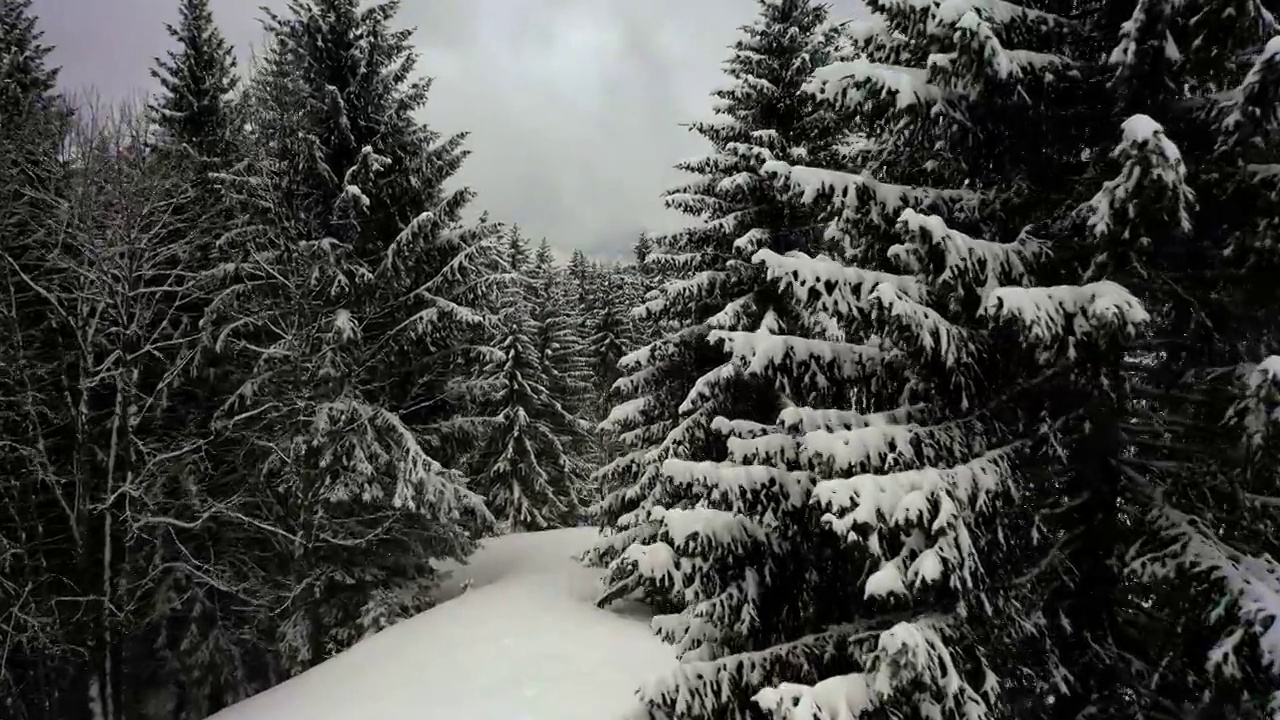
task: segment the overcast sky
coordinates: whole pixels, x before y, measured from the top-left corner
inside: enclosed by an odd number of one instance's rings
[[[546,236],[562,254],[576,247],[600,257],[626,253],[640,230],[667,230],[682,223],[680,217],[663,208],[659,194],[682,178],[670,167],[678,160],[703,152],[706,146],[678,124],[710,115],[709,92],[724,81],[719,69],[739,26],[751,21],[757,10],[756,0],[405,0],[397,23],[417,27],[416,41],[422,55],[420,70],[436,79],[425,117],[439,131],[469,130],[472,154],[458,178],[479,192],[475,208],[489,210],[495,219],[519,223],[534,239]],[[62,67],[61,81],[68,90],[96,89],[103,97],[122,98],[153,91],[148,67],[170,45],[162,23],[176,21],[176,0],[34,0],[46,41],[58,47],[53,61]],[[262,45],[259,6],[282,7],[285,0],[212,0],[217,23],[244,59],[253,45]],[[833,0],[836,15],[850,15],[859,0]]]

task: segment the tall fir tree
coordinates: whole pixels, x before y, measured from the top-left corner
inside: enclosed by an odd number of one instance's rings
[[[591,352],[590,359],[597,405],[601,420],[612,405],[611,390],[621,376],[619,365],[621,358],[635,349],[633,325],[629,312],[640,304],[635,292],[627,292],[633,288],[619,269],[610,268],[601,272],[597,282],[599,299],[594,318],[590,318],[588,346]]]
[[[605,426],[616,432],[630,451],[601,470],[602,483],[609,492],[597,510],[607,533],[588,560],[610,566],[611,585],[602,602],[643,589],[651,596],[674,588],[640,570],[650,563],[635,556],[645,544],[664,543],[661,510],[676,513],[698,501],[681,484],[664,481],[660,467],[669,457],[700,461],[724,461],[728,447],[712,427],[717,415],[772,421],[784,401],[775,388],[747,376],[729,354],[707,340],[712,331],[748,333],[763,328],[778,332],[793,320],[786,299],[773,292],[750,256],[760,248],[772,247],[779,251],[808,247],[818,236],[815,215],[777,189],[759,170],[762,160],[808,158],[817,161],[830,155],[849,130],[841,114],[798,93],[812,71],[830,60],[842,40],[838,27],[828,22],[827,7],[807,0],[761,0],[757,22],[744,28],[725,69],[733,84],[716,93],[718,119],[690,127],[712,145],[712,153],[677,165],[697,179],[666,194],[667,205],[697,220],[690,228],[663,239],[663,252],[650,255],[646,260],[674,276],[637,311],[637,319],[670,323],[662,337],[619,361],[624,376],[614,385],[620,396],[632,398],[615,407]]]
[[[9,649],[0,665],[0,715],[40,717],[75,711],[65,700],[65,691],[75,680],[57,660],[72,652],[73,644],[52,600],[66,587],[59,587],[57,556],[67,557],[68,548],[55,527],[69,523],[57,500],[58,472],[44,462],[46,457],[65,463],[64,446],[66,409],[61,383],[70,346],[57,330],[52,302],[37,289],[59,280],[57,269],[66,252],[48,231],[65,188],[60,151],[66,136],[68,115],[56,88],[59,71],[48,63],[51,47],[44,43],[30,0],[0,0],[0,283],[6,299],[0,305],[0,434],[5,438],[0,451],[0,593],[10,622],[5,631]]]
[[[231,157],[236,134],[235,115],[231,107],[232,97],[238,82],[233,52],[214,21],[209,0],[179,0],[179,20],[177,25],[166,24],[166,31],[178,45],[178,49],[168,51],[165,59],[156,59],[152,75],[161,84],[162,92],[151,107],[164,144],[187,148],[199,161],[224,160]]]
[[[861,172],[770,161],[764,170],[840,213],[829,233],[840,261],[763,250],[755,256],[785,293],[829,320],[827,333],[799,338],[758,331],[753,338],[718,334],[753,374],[855,382],[848,404],[787,408],[773,430],[741,418],[720,421],[731,438],[727,465],[667,461],[665,474],[705,492],[696,522],[687,510],[666,521],[665,544],[631,550],[643,570],[696,591],[684,613],[655,622],[687,652],[681,668],[642,693],[654,717],[747,717],[747,699],[787,720],[891,714],[906,717],[1265,717],[1274,710],[1277,569],[1269,542],[1235,530],[1222,513],[1244,511],[1268,528],[1275,522],[1257,483],[1275,485],[1262,440],[1235,458],[1209,447],[1233,394],[1230,383],[1204,384],[1243,369],[1245,396],[1235,395],[1238,421],[1261,431],[1272,381],[1267,358],[1232,358],[1246,342],[1265,343],[1271,334],[1264,321],[1233,337],[1217,330],[1188,379],[1195,389],[1146,386],[1144,403],[1131,402],[1126,375],[1165,372],[1187,358],[1180,340],[1129,350],[1139,332],[1192,331],[1225,309],[1221,275],[1204,286],[1176,270],[1226,265],[1222,235],[1246,242],[1267,231],[1245,212],[1225,234],[1214,214],[1205,237],[1188,245],[1194,197],[1181,153],[1164,127],[1137,110],[1172,82],[1158,71],[1182,63],[1182,31],[1216,27],[1205,13],[1174,32],[1171,8],[1118,2],[1092,8],[1080,27],[1042,7],[949,2],[924,8],[872,1],[873,17],[853,27],[853,56],[817,72],[811,91],[861,111],[854,142],[841,151]],[[1188,43],[1187,67],[1213,68],[1184,85],[1222,89],[1200,103],[1174,92],[1166,113],[1219,134],[1200,167],[1217,203],[1275,195],[1247,178],[1250,161],[1273,157],[1265,128],[1275,114],[1246,108],[1268,93],[1278,46],[1248,34],[1275,32],[1268,13],[1241,15],[1230,70],[1204,35]],[[784,536],[818,549],[828,541],[784,535],[777,518],[796,504],[806,506],[869,563],[865,572],[818,563],[791,590],[814,598],[791,628],[781,626],[752,572]],[[1252,140],[1223,154],[1233,130],[1244,126]],[[830,603],[852,584],[866,600]],[[1130,282],[1157,317],[1148,311],[1113,279]],[[1242,282],[1242,297],[1267,297],[1262,286]],[[1097,64],[1098,47],[1111,48],[1112,69]]]
[[[248,371],[220,414],[222,434],[243,448],[247,483],[257,491],[255,505],[242,513],[264,527],[291,560],[268,591],[285,605],[276,629],[289,670],[301,669],[426,605],[438,573],[432,559],[464,557],[474,546],[475,531],[491,518],[461,472],[446,466],[458,454],[439,428],[454,412],[445,390],[463,372],[462,353],[482,342],[489,318],[482,309],[500,243],[490,222],[467,226],[459,218],[472,193],[443,187],[465,158],[462,135],[442,139],[414,117],[427,99],[429,81],[415,79],[411,31],[392,27],[397,2],[362,7],[354,0],[293,0],[282,14],[269,13],[270,49],[251,91],[255,144],[238,186],[246,204],[245,226],[235,232],[236,260],[223,268],[229,286],[214,307],[208,333],[212,346],[235,355]]]
[[[1067,563],[1079,570],[1065,596],[1055,598],[1072,629],[1060,644],[1074,681],[1056,704],[1057,718],[1088,709],[1101,717],[1187,712],[1203,717],[1265,718],[1279,710],[1280,646],[1266,627],[1280,618],[1280,608],[1263,598],[1280,590],[1280,546],[1274,539],[1280,511],[1260,499],[1276,494],[1274,457],[1267,454],[1273,432],[1262,408],[1276,381],[1270,370],[1277,328],[1269,308],[1280,302],[1269,276],[1276,268],[1269,246],[1279,189],[1263,170],[1278,157],[1274,96],[1280,88],[1280,40],[1272,11],[1256,5],[1221,13],[1166,4],[1118,3],[1105,18],[1096,43],[1110,51],[1094,80],[1114,97],[1112,108],[1091,118],[1099,147],[1089,176],[1101,189],[1069,224],[1080,267],[1091,276],[1109,274],[1132,288],[1156,316],[1141,344],[1112,375],[1123,391],[1112,417],[1096,419],[1078,452],[1066,491],[1073,509],[1055,518],[1074,539],[1063,548]],[[1114,117],[1123,118],[1117,140]]]
[[[576,525],[581,512],[580,492],[583,469],[572,442],[581,438],[580,421],[566,410],[551,391],[547,362],[555,350],[557,338],[546,336],[546,327],[534,314],[545,314],[533,305],[547,284],[536,272],[526,241],[514,227],[507,235],[505,288],[501,293],[496,342],[484,367],[473,377],[456,384],[452,391],[468,412],[450,421],[452,431],[476,444],[466,463],[504,532],[516,532]]]
[[[545,237],[536,252],[530,274],[530,299],[532,303],[532,318],[538,325],[539,331],[535,341],[548,391],[565,412],[557,430],[568,456],[573,486],[581,488],[579,495],[584,498],[595,492],[590,486],[590,477],[597,466],[598,445],[593,430],[597,420],[594,414],[588,341],[581,311],[574,304],[574,292],[555,263],[553,251]]]
[[[566,270],[574,295],[574,299],[578,307],[586,311],[590,306],[591,295],[590,290],[590,263],[583,252],[579,249],[575,249],[571,254]]]

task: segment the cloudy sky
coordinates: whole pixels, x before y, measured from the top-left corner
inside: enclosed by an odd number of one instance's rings
[[[534,238],[546,236],[561,253],[576,248],[601,256],[625,254],[639,231],[670,229],[682,220],[663,207],[658,195],[681,178],[670,166],[706,148],[679,124],[709,115],[709,92],[721,83],[720,65],[740,25],[750,22],[758,6],[750,0],[404,0],[399,23],[417,27],[422,71],[436,79],[425,119],[442,132],[470,131],[471,157],[458,179],[478,190],[477,208],[489,210],[495,219],[518,223]],[[35,0],[34,5],[68,90],[94,89],[105,98],[124,98],[152,91],[148,70],[154,58],[170,46],[162,24],[176,19],[176,0]],[[281,7],[285,0],[212,0],[217,23],[244,58],[262,39],[258,6]],[[836,15],[852,14],[858,0],[833,0]]]

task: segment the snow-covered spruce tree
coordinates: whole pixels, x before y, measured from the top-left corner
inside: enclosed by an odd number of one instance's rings
[[[499,532],[538,530],[576,524],[582,511],[578,496],[583,461],[575,456],[564,433],[579,421],[566,411],[548,389],[543,354],[537,344],[544,328],[533,316],[531,298],[540,285],[530,274],[532,268],[526,240],[513,228],[507,240],[505,287],[501,294],[496,343],[489,354],[489,362],[473,377],[455,384],[451,393],[468,412],[447,422],[450,430],[476,444],[476,449],[467,455],[466,466],[475,480],[475,489],[486,496],[490,510],[499,521]]]
[[[635,349],[633,327],[630,311],[644,301],[634,290],[636,285],[617,268],[605,268],[599,275],[595,317],[590,320],[588,343],[592,375],[597,407],[606,410],[612,406],[610,391],[620,377],[619,362],[628,353]]]
[[[867,170],[851,177],[776,164],[770,167],[815,197],[827,193],[846,210],[852,258],[862,270],[909,270],[926,290],[918,295],[889,278],[859,276],[765,253],[758,256],[785,283],[813,298],[850,283],[841,303],[871,309],[860,323],[912,362],[904,399],[921,398],[935,425],[874,430],[877,443],[905,431],[881,472],[819,482],[813,496],[837,529],[889,561],[865,582],[869,597],[902,594],[914,599],[916,618],[867,635],[856,673],[806,686],[786,684],[757,698],[787,718],[836,717],[882,705],[922,716],[1049,716],[1162,717],[1189,711],[1221,716],[1259,716],[1275,686],[1270,634],[1276,571],[1256,533],[1236,531],[1223,510],[1268,504],[1255,482],[1276,483],[1261,451],[1252,473],[1228,472],[1220,449],[1187,464],[1188,444],[1221,420],[1223,403],[1205,402],[1198,423],[1160,410],[1161,399],[1198,402],[1184,391],[1148,391],[1145,444],[1120,435],[1127,406],[1120,344],[1144,313],[1106,277],[1131,281],[1158,314],[1179,305],[1224,313],[1221,290],[1187,295],[1177,274],[1151,274],[1152,260],[1184,262],[1191,196],[1177,147],[1147,115],[1126,119],[1116,165],[1108,168],[1101,130],[1114,110],[1070,101],[1112,74],[1086,64],[1107,36],[1054,35],[1071,22],[1030,8],[948,3],[926,11],[875,2],[876,17],[860,27],[862,56],[818,73],[817,90],[873,112],[878,102],[896,109],[856,152]],[[724,684],[762,670],[761,657],[739,655],[678,672],[671,682],[649,690],[654,705],[683,715],[724,695]],[[1255,44],[1238,90],[1204,116],[1248,126],[1274,114],[1235,109],[1265,96],[1269,46]],[[1147,25],[1160,11],[1139,3],[1111,60],[1168,58],[1172,35]],[[1236,181],[1205,183],[1224,204],[1240,203],[1248,160],[1272,158],[1265,142],[1254,140],[1245,158],[1200,165]],[[1035,236],[1052,237],[1058,258],[1041,268],[1040,278],[1088,285],[992,290],[997,282],[1019,281],[1035,255]],[[1257,431],[1271,392],[1264,361],[1255,366],[1235,415]],[[1225,215],[1239,224],[1224,234],[1236,241],[1264,236],[1266,224],[1247,212]],[[966,592],[958,615],[938,614],[937,581]],[[991,455],[992,440],[1011,448],[1062,447],[1065,463],[1042,454]],[[1227,348],[1269,341],[1266,325],[1246,323],[1254,332],[1227,340]],[[741,445],[748,460],[788,442],[773,436]],[[977,244],[956,229],[992,237],[1019,237],[1024,247]],[[1178,355],[1163,348],[1133,358],[1144,369]],[[912,464],[960,463],[977,452],[983,462],[912,473]],[[1019,325],[976,326],[966,307]],[[1224,497],[1204,503],[1204,469],[1209,469]],[[1002,490],[1018,489],[996,516],[982,511]],[[1116,96],[1122,113],[1130,112],[1141,93],[1119,87]],[[936,432],[970,423],[950,450]],[[895,245],[886,227],[895,216],[908,242]],[[793,457],[802,459],[823,434],[807,434]],[[986,575],[951,576],[981,557]],[[910,67],[927,58],[913,41],[931,35],[927,69]],[[954,358],[931,371],[919,351]],[[814,681],[811,664],[780,680]],[[920,186],[956,187],[962,179],[970,193],[941,192]],[[743,354],[753,363],[769,364],[759,346]],[[1126,55],[1124,39],[1142,35],[1136,52]],[[1169,578],[1200,578],[1190,592]],[[803,649],[791,644],[783,654],[803,661]],[[907,543],[886,548],[886,529]],[[958,547],[938,531],[961,530]],[[1078,249],[1092,262],[1073,268]]]
[[[234,258],[221,269],[228,285],[211,312],[208,336],[215,347],[248,365],[241,384],[220,413],[224,436],[241,444],[243,479],[254,501],[241,512],[243,522],[259,527],[279,552],[279,577],[269,591],[284,608],[278,619],[279,642],[289,670],[301,669],[431,602],[427,590],[439,577],[431,559],[464,557],[474,545],[472,522],[489,518],[480,496],[465,487],[465,476],[440,462],[450,451],[438,426],[454,412],[445,389],[465,368],[457,355],[480,340],[488,318],[474,309],[485,295],[496,251],[493,225],[463,226],[459,217],[472,192],[441,187],[464,160],[463,135],[443,139],[414,118],[427,98],[429,82],[412,79],[415,59],[410,31],[392,28],[396,2],[361,8],[355,0],[294,0],[282,15],[269,13],[270,49],[250,90],[254,146],[235,184],[246,207],[245,223],[226,244]]]
[[[633,246],[633,262],[627,265],[628,277],[627,306],[637,307],[643,304],[649,293],[657,289],[661,284],[663,279],[657,267],[648,262],[650,257],[660,250],[650,234],[644,233]],[[631,318],[632,334],[632,342],[638,347],[646,345],[656,339],[658,334],[657,329],[652,321],[639,321]]]
[[[532,306],[533,320],[541,325],[536,343],[547,380],[548,390],[572,416],[585,418],[590,412],[590,392],[589,369],[581,314],[574,304],[574,292],[555,263],[554,256],[547,240],[543,238],[536,252],[529,270],[529,300]],[[582,433],[580,423],[564,432]]]
[[[626,453],[626,447],[619,442],[617,433],[600,425],[612,407],[614,398],[610,390],[621,375],[617,365],[622,357],[636,348],[634,326],[629,312],[643,300],[638,294],[639,286],[630,267],[605,266],[595,273],[594,285],[596,298],[593,316],[587,319],[585,353],[587,362],[588,394],[587,416],[591,419],[596,439],[597,453],[594,459],[594,471],[607,465]],[[606,491],[602,483],[603,478],[596,477],[592,483],[594,503],[602,500]]]
[[[183,172],[192,188],[183,214],[196,213],[201,217],[197,227],[186,234],[199,234],[199,242],[189,243],[182,239],[192,257],[186,258],[189,271],[199,272],[210,269],[215,262],[214,240],[225,231],[235,209],[224,197],[222,185],[216,174],[225,171],[238,159],[238,139],[243,131],[232,95],[239,83],[232,50],[213,21],[208,0],[178,0],[179,23],[164,26],[178,47],[168,51],[166,59],[156,59],[150,74],[159,82],[161,90],[148,106],[156,132],[152,141],[157,160],[170,164],[170,172]],[[204,308],[200,303],[192,302],[178,311],[191,324],[198,324]]]
[[[720,418],[716,428],[731,436],[727,463],[666,462],[663,472],[702,493],[698,507],[664,514],[665,532],[675,541],[680,581],[693,600],[681,615],[656,620],[686,653],[678,669],[641,693],[653,717],[751,717],[751,701],[794,718],[857,717],[878,707],[914,717],[998,716],[1009,701],[1036,697],[1052,655],[1038,615],[1043,588],[1032,579],[1047,550],[1034,534],[1038,495],[1017,482],[1038,475],[1056,433],[1072,416],[1047,400],[1054,392],[1045,364],[1062,360],[992,328],[980,313],[1033,317],[1051,332],[1070,331],[1077,346],[1129,334],[1143,311],[1110,282],[1083,287],[990,289],[1028,280],[1027,269],[1042,252],[1036,241],[988,242],[949,229],[939,214],[967,205],[968,194],[875,184],[889,193],[861,195],[838,226],[853,237],[868,237],[875,227],[862,215],[899,216],[897,243],[867,250],[869,261],[860,267],[799,255],[758,254],[780,286],[815,315],[837,319],[843,331],[800,336],[762,332],[716,335],[731,347],[746,372],[810,380],[793,383],[797,398],[827,400],[822,383],[854,385],[856,393],[843,405],[799,404],[782,410],[776,427]],[[781,546],[795,561],[791,567],[766,564]],[[1000,695],[986,681],[1018,671],[1031,675],[1011,677]],[[648,550],[640,556],[654,572],[672,572]],[[905,263],[896,274],[891,257]]]
[[[573,293],[560,268],[556,267],[553,254],[548,241],[544,238],[535,254],[530,273],[529,299],[531,304],[531,316],[539,329],[534,341],[540,359],[545,385],[551,396],[565,412],[556,429],[568,458],[572,483],[577,488],[580,499],[592,498],[596,492],[589,482],[594,470],[599,467],[599,445],[593,432],[599,420],[593,404],[589,348],[584,331],[582,314],[572,303]]]
[[[571,254],[570,259],[566,266],[565,270],[570,282],[571,296],[577,306],[585,311],[588,307],[592,296],[591,289],[591,272],[590,263],[583,252],[579,249],[575,249]]]
[[[238,81],[232,49],[214,22],[209,0],[179,0],[179,21],[177,25],[166,24],[167,33],[178,43],[178,49],[167,51],[167,59],[157,59],[151,75],[160,82],[162,91],[151,107],[165,146],[186,148],[193,157],[205,161],[226,159],[232,155],[236,133],[232,97]]]
[[[1091,276],[1106,274],[1130,286],[1156,316],[1139,350],[1126,359],[1126,373],[1135,400],[1124,415],[1095,425],[1094,436],[1112,436],[1083,448],[1065,493],[1074,507],[1056,519],[1076,540],[1062,548],[1067,564],[1080,570],[1074,586],[1056,600],[1072,630],[1061,646],[1074,681],[1067,696],[1054,704],[1057,717],[1071,717],[1086,707],[1101,717],[1189,713],[1204,717],[1270,717],[1280,709],[1280,641],[1273,633],[1280,611],[1280,545],[1275,540],[1280,513],[1273,501],[1278,487],[1273,456],[1268,456],[1267,398],[1275,383],[1269,371],[1277,337],[1274,238],[1279,187],[1269,170],[1279,158],[1275,99],[1280,91],[1280,41],[1272,14],[1257,4],[1226,11],[1148,3],[1119,4],[1115,28],[1098,40],[1110,52],[1098,78],[1109,85],[1123,123],[1114,152],[1099,152],[1092,173],[1103,187],[1075,220],[1073,237]],[[1107,146],[1118,137],[1102,120]]]
[[[660,338],[622,359],[615,389],[625,400],[606,420],[606,429],[616,431],[629,452],[601,469],[602,483],[609,492],[598,510],[606,535],[588,559],[611,565],[610,584],[601,602],[627,595],[640,587],[673,592],[682,603],[688,594],[670,584],[671,567],[654,574],[673,547],[700,541],[686,534],[671,535],[664,513],[675,519],[704,498],[679,478],[664,478],[661,463],[670,458],[715,462],[728,458],[723,436],[712,428],[718,416],[771,422],[786,402],[774,381],[748,377],[723,348],[707,341],[710,332],[750,332],[763,328],[777,332],[803,320],[790,311],[794,303],[773,291],[760,268],[749,261],[761,247],[783,251],[808,247],[821,236],[812,210],[790,199],[758,171],[763,159],[824,161],[843,140],[848,128],[840,113],[799,92],[813,70],[831,59],[841,40],[839,28],[828,21],[827,7],[808,0],[760,0],[758,20],[743,29],[724,68],[732,83],[715,94],[717,119],[690,125],[713,146],[709,155],[680,163],[677,167],[697,177],[666,194],[667,205],[697,220],[693,226],[661,240],[662,252],[650,253],[645,261],[671,276],[637,311],[637,319],[670,324]],[[778,563],[787,553],[779,547]]]
[[[729,463],[666,462],[665,473],[697,489],[703,499],[695,509],[666,514],[667,535],[685,540],[674,562],[651,551],[635,553],[643,566],[694,589],[682,615],[657,620],[687,653],[680,669],[642,693],[655,717],[742,717],[750,699],[790,720],[896,713],[908,718],[1039,716],[1070,690],[1050,599],[1062,587],[1059,546],[1075,539],[1050,520],[1073,468],[1060,455],[1078,458],[1091,421],[1123,407],[1119,357],[1147,314],[1130,294],[1104,277],[1088,278],[1047,254],[1042,236],[1059,233],[1089,196],[1081,194],[1087,163],[1071,124],[1080,87],[1060,17],[1016,6],[951,2],[926,8],[873,2],[874,18],[854,27],[854,55],[819,71],[809,89],[859,113],[854,142],[840,149],[862,167],[856,175],[774,161],[764,167],[812,200],[841,211],[828,236],[841,261],[762,249],[753,256],[814,321],[749,333],[716,332],[746,373],[773,380],[797,378],[855,387],[846,401],[805,383],[773,429],[740,417],[717,422],[731,437]],[[795,619],[781,622],[756,568],[788,542],[817,558],[788,579],[794,593],[813,600],[793,603]],[[833,552],[823,537],[805,537],[788,518],[818,516],[855,557]],[[859,572],[856,554],[871,559],[867,572]]]

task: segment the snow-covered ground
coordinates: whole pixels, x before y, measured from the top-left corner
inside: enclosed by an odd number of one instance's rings
[[[443,602],[430,610],[367,639],[346,652],[281,685],[213,716],[218,720],[607,720],[621,717],[636,707],[635,689],[675,665],[673,651],[650,632],[647,616],[638,608],[602,611],[593,605],[600,573],[579,565],[574,558],[591,544],[596,531],[583,528],[514,535],[491,540],[441,590]],[[461,586],[469,579],[472,585],[464,593]]]

